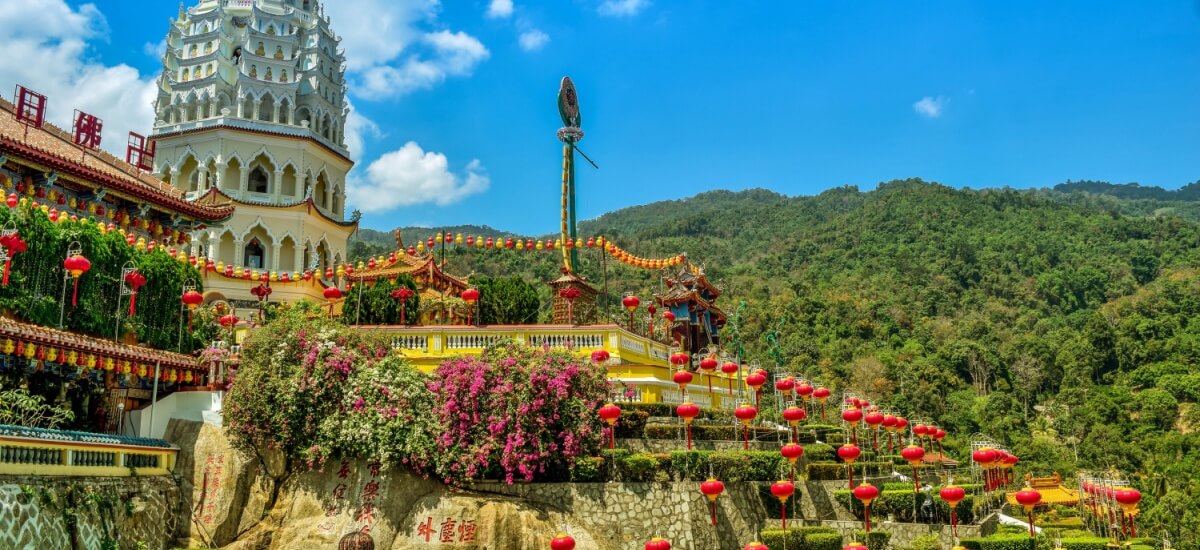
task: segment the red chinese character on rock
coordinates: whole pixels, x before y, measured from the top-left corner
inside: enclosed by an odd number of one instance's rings
[[[342,461],[338,473],[338,478],[344,479],[348,477],[350,471],[349,468],[349,461]]]
[[[474,520],[464,520],[459,526],[458,530],[459,532],[459,542],[475,542],[476,532],[476,524]]]
[[[362,500],[367,501],[373,501],[378,496],[379,486],[378,482],[373,480],[364,485],[361,496]]]
[[[370,473],[372,477],[377,477],[380,472],[381,464],[377,462],[373,462],[368,465],[370,469]]]
[[[128,141],[126,162],[144,171],[152,171],[156,148],[156,143],[139,134],[130,131]]]
[[[347,487],[344,483],[339,483],[335,488],[332,495],[334,500],[341,500],[345,498],[345,494]]]
[[[456,521],[451,518],[447,518],[440,524],[441,532],[440,541],[444,543],[454,543]]]
[[[17,103],[16,118],[18,122],[37,128],[41,128],[43,124],[47,102],[46,96],[37,93],[22,86],[18,85],[16,89]]]
[[[430,542],[431,535],[437,534],[437,530],[432,528],[432,517],[427,517],[425,522],[418,525],[418,536],[423,536],[426,542]]]
[[[77,110],[76,109],[74,121],[74,140],[77,145],[89,148],[96,148],[101,144],[103,123],[102,120],[93,115]]]
[[[365,533],[369,533],[374,511],[374,506],[370,503],[364,503],[361,508],[358,517],[356,521],[365,523],[361,531]]]

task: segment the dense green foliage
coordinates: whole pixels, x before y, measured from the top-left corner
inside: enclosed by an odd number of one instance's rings
[[[64,304],[63,329],[109,339],[131,332],[144,344],[162,349],[190,352],[200,345],[205,334],[189,334],[180,323],[184,316],[180,299],[183,284],[188,281],[202,291],[203,282],[198,271],[189,264],[179,262],[161,249],[150,253],[140,252],[127,244],[124,236],[116,232],[102,233],[96,224],[86,221],[51,222],[45,213],[26,204],[13,209],[0,209],[0,226],[16,230],[27,243],[28,250],[13,257],[9,285],[0,287],[0,307],[22,320],[44,326],[55,327],[59,325],[60,306]],[[83,255],[91,261],[91,269],[79,279],[77,306],[71,307],[73,287],[69,280],[64,288],[63,265],[70,244],[79,243]],[[147,284],[139,290],[135,317],[128,317],[129,296],[120,297],[120,283],[123,267],[134,266],[146,277]]]
[[[404,286],[414,293],[404,302],[405,312],[405,324],[416,324],[419,318],[420,302],[415,282],[408,274],[398,276],[395,280],[383,279],[364,285],[356,285],[347,293],[342,314],[347,323],[369,325],[400,325],[401,300],[392,297],[392,292]]]
[[[1192,268],[1200,262],[1200,226],[1145,202],[1162,198],[1125,198],[1080,191],[958,190],[914,180],[887,182],[870,192],[840,187],[812,197],[787,197],[766,191],[718,192],[621,210],[581,224],[581,235],[601,234],[640,256],[661,257],[684,251],[728,292],[719,302],[728,310],[744,299],[743,345],[751,360],[775,369],[764,339],[769,331],[779,331],[781,369],[819,379],[835,388],[853,388],[873,401],[935,421],[951,433],[946,446],[961,450],[967,435],[983,431],[1021,455],[1020,473],[1073,475],[1079,469],[1100,470],[1115,467],[1129,475],[1146,496],[1139,522],[1146,533],[1168,533],[1177,547],[1199,546],[1200,472],[1200,380],[1196,376],[1200,347],[1200,279]],[[451,272],[497,275],[524,274],[532,280],[548,281],[558,274],[554,254],[451,248],[447,252]],[[604,281],[601,266],[606,265],[611,305],[627,290],[645,298],[658,286],[657,273],[601,260],[599,251],[583,250],[579,270],[592,281]],[[1171,199],[1172,209],[1194,208],[1196,203]],[[623,313],[610,305],[610,316],[621,323]]]
[[[480,276],[470,278],[470,285],[481,292],[477,308],[478,323],[486,325],[509,324],[532,324],[538,322],[539,302],[538,291],[534,285],[519,276],[498,277]]]

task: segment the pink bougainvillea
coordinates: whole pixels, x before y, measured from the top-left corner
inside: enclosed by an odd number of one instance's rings
[[[479,358],[461,358],[444,362],[431,377],[428,388],[435,393],[434,417],[440,431],[436,438],[437,454],[432,460],[439,475],[448,482],[499,476],[511,483],[516,479],[532,480],[550,471],[568,468],[579,457],[596,451],[601,437],[601,424],[594,412],[607,392],[604,369],[576,359],[565,353],[510,344],[488,350]]]

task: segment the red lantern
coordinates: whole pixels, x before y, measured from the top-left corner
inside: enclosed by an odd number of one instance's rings
[[[850,488],[853,489],[853,464],[861,455],[861,450],[858,446],[851,443],[847,443],[838,448],[837,453],[840,458],[848,465],[848,471]]]
[[[189,311],[189,331],[191,330],[194,311],[203,301],[203,296],[198,292],[193,290],[189,290],[182,295],[181,299],[182,303],[186,306]]]
[[[869,550],[868,546],[864,544],[854,541],[844,546],[842,550]]]
[[[686,426],[687,442],[687,449],[691,451],[691,426],[693,421],[700,413],[700,408],[692,402],[685,402],[677,406],[676,412],[678,416],[684,420]]]
[[[795,389],[796,383],[794,377],[789,376],[776,381],[775,386],[777,390],[787,396]]]
[[[949,485],[942,488],[939,493],[940,497],[946,502],[950,510],[952,526],[952,532],[953,536],[957,537],[957,530],[956,507],[958,503],[965,499],[966,491],[961,487]]]
[[[700,368],[706,371],[713,371],[718,367],[718,362],[715,356],[709,355],[702,359],[699,364]]]
[[[851,428],[852,438],[852,443],[857,444],[857,426],[864,416],[861,410],[853,406],[841,412],[843,420],[849,424]]]
[[[713,478],[709,478],[706,482],[701,483],[700,488],[701,492],[709,499],[710,503],[711,517],[712,524],[715,528],[717,524],[716,507],[715,503],[720,494],[722,494],[725,488],[723,483]]]
[[[328,300],[337,300],[342,298],[344,294],[342,290],[335,286],[331,286],[324,289],[323,294],[324,298]]]
[[[610,450],[615,448],[615,425],[622,413],[621,409],[613,403],[607,403],[599,409],[599,415],[601,419],[609,425],[610,439]]]
[[[938,428],[932,436],[935,441],[937,442],[939,455],[944,453],[942,446],[942,440],[947,436],[947,432],[945,430]],[[1013,456],[1011,457],[1014,459],[1017,457]]]
[[[901,455],[911,466],[913,471],[914,487],[914,492],[919,492],[918,466],[924,458],[925,452],[922,447],[914,445],[910,445],[901,450]]]
[[[610,358],[610,353],[603,349],[595,350],[591,355],[591,359],[593,363],[600,364],[607,362]]]
[[[821,406],[821,418],[824,422],[826,418],[825,411],[825,403],[831,394],[830,390],[824,387],[818,387],[813,392],[813,397],[817,399]]]
[[[1041,493],[1031,488],[1027,488],[1017,492],[1014,497],[1018,504],[1024,507],[1027,512],[1031,538],[1035,537],[1034,523],[1033,518],[1033,511],[1036,506],[1040,504],[1041,500]]]
[[[0,247],[7,249],[6,259],[5,261],[2,283],[3,287],[8,285],[11,263],[16,254],[25,252],[27,249],[27,242],[19,236],[19,232],[14,232],[11,234],[0,236]]]
[[[728,383],[729,395],[733,395],[732,389],[733,387],[733,377],[738,371],[738,365],[733,362],[726,362],[721,365],[721,373],[728,375],[730,377]]]
[[[755,372],[748,375],[745,380],[746,385],[753,389],[755,393],[756,406],[760,406],[760,388],[767,383],[767,378],[765,375],[759,372]]]
[[[80,277],[91,269],[91,263],[87,258],[80,254],[76,254],[65,259],[63,265],[65,269],[74,281],[73,289],[72,302],[73,307],[77,305],[78,286]]]
[[[576,542],[572,537],[564,533],[559,533],[550,541],[550,550],[572,550],[575,548]]]
[[[471,326],[471,314],[475,303],[479,300],[480,296],[479,291],[473,288],[468,288],[462,292],[461,297],[468,305],[468,315],[467,324]]]
[[[415,293],[409,288],[405,286],[402,286],[393,290],[391,294],[392,297],[400,302],[400,325],[406,325],[406,308],[407,302]]]
[[[504,244],[506,248],[511,249],[514,247],[514,241],[511,237],[506,239]]]
[[[1138,505],[1142,497],[1141,493],[1135,489],[1130,488],[1113,491],[1112,497],[1117,503],[1121,509],[1121,520],[1122,526],[1126,526],[1126,517],[1128,517],[1128,524],[1129,530],[1128,535],[1136,538],[1136,528],[1134,522],[1137,512]]]
[[[239,322],[239,318],[232,314],[228,314],[218,318],[218,323],[223,327],[227,329],[231,329]]]
[[[860,501],[863,505],[864,511],[864,517],[865,531],[870,534],[870,505],[879,495],[879,490],[874,486],[864,482],[853,489],[853,493],[856,499]]]
[[[137,270],[134,270],[125,275],[125,283],[131,288],[131,294],[129,312],[130,317],[134,316],[138,290],[148,282],[145,276],[140,274]]]
[[[15,208],[18,204],[19,200],[15,193],[12,193],[7,196],[6,201],[6,205],[11,208]]]
[[[782,413],[783,418],[793,427],[798,425],[798,423],[806,419],[806,413],[804,409],[796,406],[788,406]]]
[[[635,295],[630,295],[623,298],[622,302],[623,306],[629,313],[629,331],[633,333],[633,324],[634,312],[640,305],[640,300]]]
[[[863,420],[872,430],[872,444],[873,450],[878,451],[877,433],[884,420],[884,415],[876,411],[872,411],[864,416]]]
[[[786,481],[779,481],[771,485],[770,490],[773,496],[780,500],[781,506],[782,528],[786,530],[786,502],[795,492],[795,487],[793,483]]]
[[[764,544],[758,541],[754,541],[744,546],[742,550],[769,550],[769,548]]]
[[[735,409],[735,417],[739,419],[743,424],[744,440],[744,449],[748,450],[748,426],[755,418],[757,416],[758,410],[754,407],[747,404],[742,404]]]
[[[686,392],[688,386],[693,380],[693,374],[685,370],[681,370],[674,373],[672,377],[674,382],[680,387],[681,392]]]
[[[686,365],[690,362],[690,358],[688,354],[683,352],[678,352],[671,354],[669,359],[671,363],[677,366],[681,366]]]
[[[794,484],[795,478],[795,465],[797,460],[802,457],[804,450],[801,445],[794,443],[787,443],[780,448],[781,455],[790,463],[790,470],[791,480]]]
[[[672,545],[666,540],[658,537],[654,537],[647,542],[644,546],[645,550],[670,550]]]

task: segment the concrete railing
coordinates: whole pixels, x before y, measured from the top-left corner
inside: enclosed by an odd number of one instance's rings
[[[133,437],[5,426],[0,426],[0,475],[86,476],[121,477],[134,475],[149,476],[168,475],[173,471],[178,450],[164,441]]]

